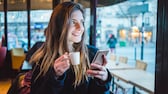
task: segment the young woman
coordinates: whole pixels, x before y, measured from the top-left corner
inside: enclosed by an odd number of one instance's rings
[[[53,11],[49,24],[46,31],[46,41],[35,53],[31,58],[30,62],[33,63],[33,72],[31,82],[31,94],[110,94],[109,89],[111,81],[111,76],[107,69],[104,67],[107,62],[106,58],[105,56],[101,57],[103,58],[103,65],[99,65],[94,63],[91,64],[91,60],[92,60],[97,49],[91,46],[86,46],[85,43],[85,39],[84,16],[84,11],[81,5],[77,3],[71,2],[63,2],[65,3],[58,4]],[[69,52],[73,52],[75,51],[79,51],[80,53],[80,64],[78,65],[72,65],[68,54]],[[90,67],[95,67],[93,68],[97,70],[91,70]]]

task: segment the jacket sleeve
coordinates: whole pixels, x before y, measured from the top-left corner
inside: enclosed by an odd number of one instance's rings
[[[112,94],[110,93],[110,89],[111,81],[112,77],[109,71],[108,70],[107,68],[108,74],[108,79],[107,80],[103,82],[98,79],[94,78],[91,79],[89,85],[89,91],[88,89],[89,93],[87,94]]]
[[[40,70],[39,66],[37,66],[34,71],[32,76],[31,83],[32,83],[31,86],[31,93],[29,94],[60,94],[62,92],[64,85],[64,81],[66,77],[66,73],[65,73],[60,77],[57,78],[55,75],[54,70],[53,68],[49,68],[49,69],[46,74],[45,76],[40,76],[37,80],[36,78],[39,72],[41,72],[38,70]]]

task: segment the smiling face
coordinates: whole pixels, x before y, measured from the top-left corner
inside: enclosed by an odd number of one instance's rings
[[[74,43],[79,43],[81,41],[83,33],[84,33],[84,20],[82,12],[79,10],[75,10],[77,11],[72,12],[70,21],[70,25],[68,31],[68,42],[73,44]]]

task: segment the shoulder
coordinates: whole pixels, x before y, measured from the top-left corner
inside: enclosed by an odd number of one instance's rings
[[[96,48],[96,47],[91,45],[87,45],[88,50],[92,52],[93,50],[93,52],[97,52],[98,48]]]
[[[41,47],[42,44],[44,44],[44,42],[37,42],[33,45],[36,46]]]
[[[45,43],[43,42],[36,42],[30,50],[34,50],[36,51],[38,49]],[[35,51],[33,51],[33,52],[34,52]]]

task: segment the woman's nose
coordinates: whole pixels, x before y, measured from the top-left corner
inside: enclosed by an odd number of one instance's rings
[[[82,31],[84,28],[83,24],[78,24],[76,28],[78,29],[76,30]]]

